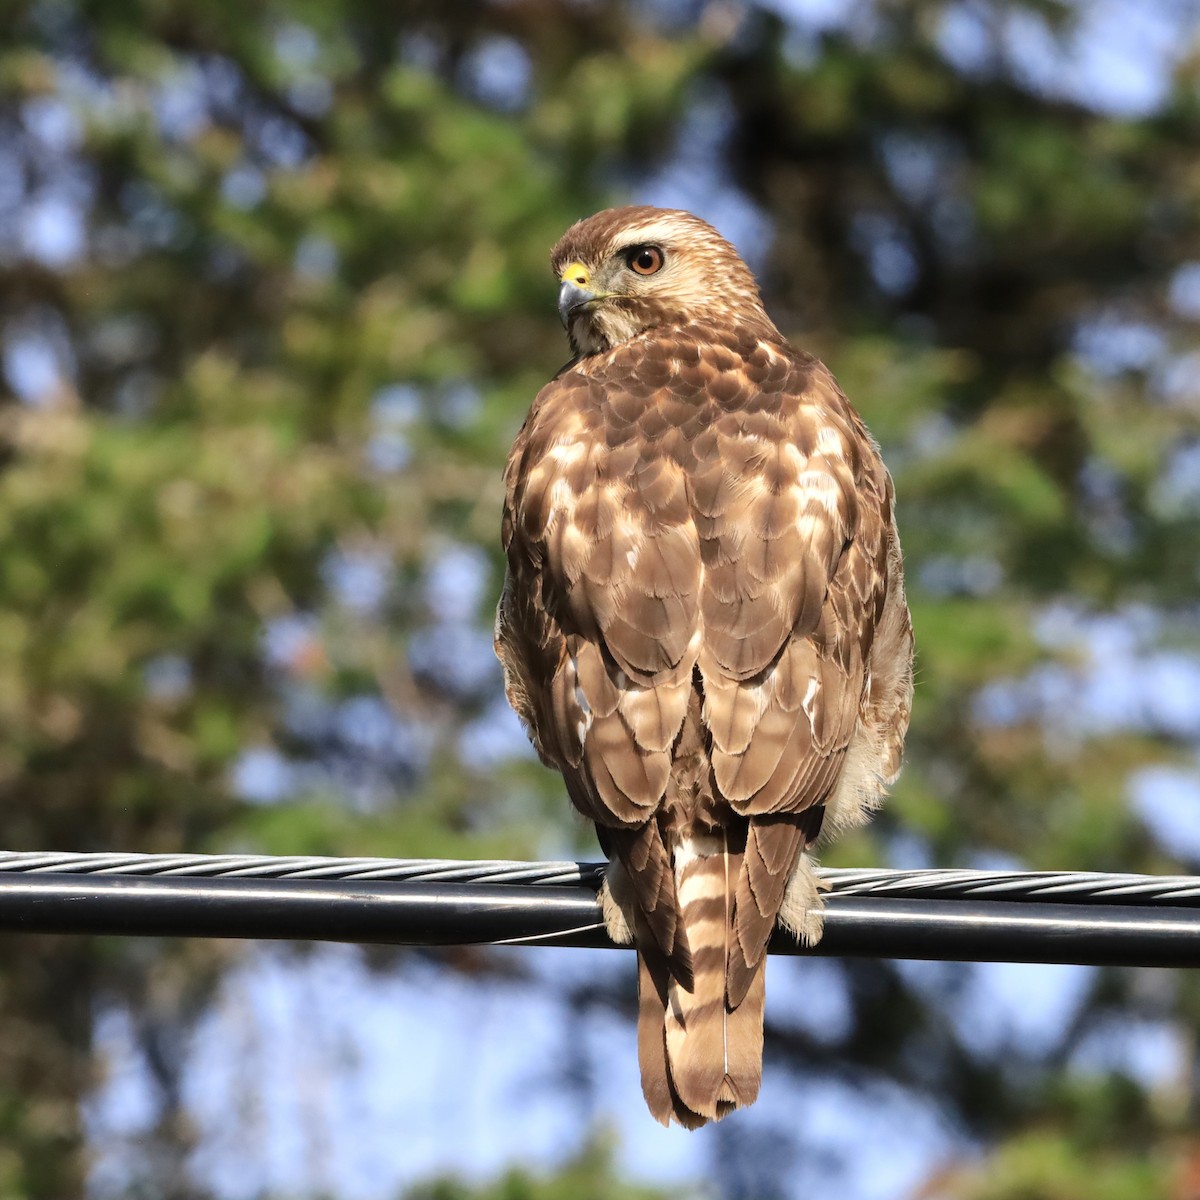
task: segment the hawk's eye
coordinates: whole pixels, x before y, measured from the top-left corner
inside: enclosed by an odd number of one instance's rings
[[[626,262],[630,269],[639,274],[645,276],[652,275],[661,269],[664,263],[664,257],[662,251],[654,246],[638,246],[630,249],[626,254]]]

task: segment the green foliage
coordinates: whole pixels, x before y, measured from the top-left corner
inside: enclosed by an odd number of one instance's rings
[[[1028,1134],[1011,1140],[979,1173],[968,1173],[956,1180],[950,1190],[930,1192],[930,1199],[963,1200],[1170,1200],[1168,1163],[1151,1154],[1120,1154],[1104,1151],[1083,1151],[1056,1132]]]
[[[632,1185],[619,1177],[612,1161],[612,1147],[605,1138],[596,1138],[574,1158],[553,1174],[538,1175],[519,1169],[510,1170],[498,1180],[478,1187],[450,1179],[443,1179],[417,1186],[405,1193],[405,1200],[665,1200],[669,1196],[684,1200],[677,1190],[669,1192]]]

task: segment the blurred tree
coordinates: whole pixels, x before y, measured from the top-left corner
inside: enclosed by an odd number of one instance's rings
[[[1167,870],[1195,867],[1129,797],[1167,763],[1195,788],[1200,492],[1196,486],[1200,292],[1197,59],[1181,53],[1159,96],[1121,114],[1069,81],[1086,9],[1050,0],[893,0],[854,5],[822,25],[760,7],[519,1],[502,5],[88,3],[33,0],[6,5],[0,59],[0,334],[9,398],[0,415],[0,844],[16,848],[526,855],[578,837],[554,778],[532,765],[503,709],[486,626],[498,579],[499,465],[530,397],[564,356],[544,257],[564,225],[615,197],[683,198],[747,241],[782,329],[828,360],[880,439],[896,477],[921,662],[909,765],[890,808],[829,860]],[[1027,1128],[994,1159],[997,1188],[1074,1163],[1086,1107],[1064,1106],[1047,1080],[1087,1075],[1077,1064],[1119,1018],[1193,1029],[1200,1016],[1195,980],[1097,971],[1076,1017],[1048,1047],[1003,1037],[983,1051],[953,1014],[972,969],[841,963],[851,1017],[833,1037],[773,1027],[773,1056],[812,1076],[891,1080],[938,1103],[963,1131],[994,1141]],[[204,946],[9,940],[0,979],[0,1196],[59,1197],[83,1192],[80,1103],[91,1083],[96,1009],[115,999],[131,1007],[162,1095],[147,1195],[203,1195],[184,1168],[192,1137],[179,1101],[182,1044],[230,950]],[[1105,1129],[1124,1123],[1158,1145],[1195,1114],[1196,1065],[1169,1096],[1130,1083]],[[1193,6],[1162,5],[1181,45],[1195,37]],[[608,1001],[564,988],[580,1009]]]
[[[510,1171],[494,1183],[476,1187],[453,1179],[443,1179],[416,1186],[405,1194],[405,1200],[667,1200],[668,1195],[678,1200],[687,1200],[677,1190],[669,1192],[634,1186],[622,1181],[614,1169],[611,1146],[603,1138],[591,1142],[573,1159],[551,1175],[535,1175],[519,1168]]]

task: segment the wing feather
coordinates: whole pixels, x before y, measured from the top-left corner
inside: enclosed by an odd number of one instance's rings
[[[625,866],[641,911],[663,954],[690,980],[690,962],[678,917],[670,857],[654,818],[668,792],[673,748],[688,709],[700,639],[700,547],[691,512],[684,464],[670,454],[663,435],[672,422],[655,408],[655,392],[626,370],[603,382],[569,371],[540,392],[510,460],[506,525],[510,593],[535,599],[506,607],[496,641],[517,706],[543,756],[564,771],[574,803],[604,830],[608,845]],[[676,421],[691,415],[682,405],[674,403]],[[530,653],[532,643],[546,646],[543,653]],[[659,374],[671,374],[666,356]]]
[[[698,447],[696,506],[704,522],[702,610],[706,637],[698,662],[704,690],[704,720],[710,735],[713,781],[720,796],[749,821],[746,851],[735,897],[735,941],[730,957],[727,1001],[735,1006],[753,983],[800,852],[818,836],[825,804],[837,787],[864,700],[871,643],[887,578],[882,554],[891,517],[880,502],[887,480],[876,456],[859,452],[867,436],[825,369],[811,362],[790,371],[775,390],[780,403],[762,407],[753,420],[717,422],[713,436]],[[758,374],[772,373],[774,362],[759,364]]]

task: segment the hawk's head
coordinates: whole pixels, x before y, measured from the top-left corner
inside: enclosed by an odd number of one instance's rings
[[[639,206],[609,209],[576,223],[566,232],[552,252],[552,266],[560,281],[559,310],[575,353],[589,354],[608,349],[651,328],[697,320],[714,319],[776,333],[764,311],[754,277],[731,245],[711,225],[685,211]]]

